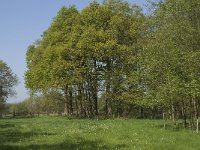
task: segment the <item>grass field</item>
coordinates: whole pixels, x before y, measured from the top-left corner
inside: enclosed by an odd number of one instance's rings
[[[127,120],[120,119],[110,120],[85,120],[69,119],[62,117],[35,117],[37,118],[15,119],[0,119],[0,150],[36,150],[40,149],[45,150],[97,150],[110,149],[117,150],[115,149],[146,150],[196,150],[200,149],[200,136],[193,131],[181,129],[182,130],[175,130],[171,128],[164,130],[162,127],[162,121],[156,120],[135,120],[131,119]]]

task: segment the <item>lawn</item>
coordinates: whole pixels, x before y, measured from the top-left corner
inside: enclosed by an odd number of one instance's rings
[[[71,120],[64,117],[34,117],[36,118],[14,119],[0,119],[0,150],[36,150],[40,149],[45,150],[99,150],[110,149],[117,150],[115,149],[146,150],[195,150],[200,149],[200,134],[196,134],[194,131],[181,129],[182,130],[177,130],[171,128],[165,129],[162,128],[162,120],[137,120],[131,119],[123,120],[125,119],[105,120],[71,119]]]

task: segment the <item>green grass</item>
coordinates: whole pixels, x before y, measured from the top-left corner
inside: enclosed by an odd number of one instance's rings
[[[0,150],[28,150],[26,149],[35,150],[41,149],[46,150],[94,150],[113,149],[148,150],[196,150],[200,149],[200,134],[196,134],[194,131],[186,130],[178,130],[168,129],[164,130],[162,127],[162,121],[156,120],[136,120],[132,119],[126,120],[121,119],[109,120],[80,120],[74,119],[70,120],[64,117],[35,117],[37,118],[15,119],[0,119]]]

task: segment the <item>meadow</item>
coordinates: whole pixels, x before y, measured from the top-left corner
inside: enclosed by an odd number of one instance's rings
[[[118,150],[116,149],[138,150],[196,150],[200,149],[200,134],[196,134],[195,132],[188,129],[180,129],[178,128],[174,129],[170,127],[163,129],[162,124],[162,120],[116,119],[99,120],[79,119],[68,119],[64,117],[48,117],[44,117],[9,119],[0,119],[0,150],[44,150],[104,150],[108,149]]]

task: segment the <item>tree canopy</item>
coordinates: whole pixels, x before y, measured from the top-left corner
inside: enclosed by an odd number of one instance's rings
[[[0,103],[4,103],[8,97],[9,96],[13,96],[15,93],[13,89],[13,85],[14,86],[16,85],[18,80],[17,79],[16,75],[12,72],[11,68],[4,62],[1,59],[0,61]]]
[[[184,118],[185,128],[187,124],[187,118],[190,118],[190,127],[197,127],[198,132],[198,121],[200,90],[199,82],[200,42],[200,4],[199,0],[188,1],[186,0],[164,0],[152,4],[148,15],[144,15],[140,7],[121,0],[105,0],[101,3],[93,2],[81,11],[78,11],[75,6],[67,7],[62,7],[50,26],[44,33],[41,40],[29,46],[27,52],[27,65],[28,69],[25,75],[26,84],[29,89],[35,92],[51,93],[53,90],[63,95],[63,99],[64,111],[66,115],[74,115],[86,117],[102,114],[107,116],[128,114],[132,111],[141,112],[141,116],[145,118],[145,110],[148,114],[163,113],[164,120],[167,113],[176,125],[176,118]],[[194,125],[194,119],[196,119],[196,125]]]

